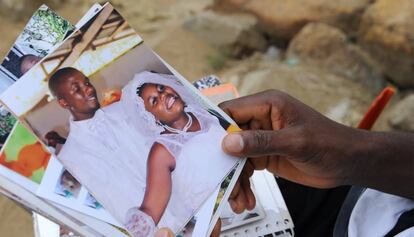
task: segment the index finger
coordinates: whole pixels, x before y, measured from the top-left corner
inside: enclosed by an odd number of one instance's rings
[[[279,129],[281,126],[281,124],[274,124],[279,120],[272,121],[272,118],[277,118],[281,117],[284,107],[284,102],[285,100],[281,98],[284,93],[273,90],[239,98],[221,103],[219,106],[224,111],[240,126],[246,125],[250,129],[264,129],[262,130]]]

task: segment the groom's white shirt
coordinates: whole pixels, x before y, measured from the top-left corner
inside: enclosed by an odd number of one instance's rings
[[[146,143],[146,138],[142,136],[136,128],[140,126],[140,121],[132,121],[126,116],[125,109],[120,103],[116,102],[104,108],[97,110],[93,118],[86,120],[78,121],[70,120],[70,131],[67,140],[62,149],[58,154],[58,158],[74,177],[85,186],[92,195],[119,221],[124,222],[125,214],[129,209],[140,205],[144,196],[146,180],[146,167],[149,147]],[[136,123],[134,127],[130,123]]]

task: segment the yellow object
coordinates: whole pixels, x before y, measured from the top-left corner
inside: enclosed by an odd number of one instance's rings
[[[242,131],[240,128],[235,125],[231,125],[227,128],[227,132],[231,133],[232,132],[238,132]]]

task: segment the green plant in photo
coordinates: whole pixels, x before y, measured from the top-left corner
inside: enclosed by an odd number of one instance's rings
[[[221,184],[220,186],[220,190],[216,200],[215,206],[213,212],[215,213],[224,196],[225,192],[229,186],[232,179],[235,173],[236,169],[236,168],[229,173]]]
[[[6,136],[9,134],[16,122],[17,121],[15,117],[10,113],[6,111],[1,111],[2,114],[0,114],[0,135],[1,137]]]
[[[65,37],[68,30],[74,30],[74,28],[70,23],[59,16],[48,8],[44,10],[38,10],[34,16],[39,18],[38,24],[39,23],[43,23],[45,27],[45,29],[49,29],[49,33],[55,35],[54,42],[51,43],[55,44],[62,41],[63,41],[64,37]],[[48,27],[46,28],[46,24]]]
[[[40,54],[46,56],[48,52],[40,47],[36,46],[41,42],[48,44],[53,46],[63,41],[68,32],[74,30],[75,28],[74,26],[51,10],[47,6],[43,6],[37,10],[30,21],[28,25],[24,30],[22,34],[23,40],[31,45],[32,41],[34,45],[30,47]]]

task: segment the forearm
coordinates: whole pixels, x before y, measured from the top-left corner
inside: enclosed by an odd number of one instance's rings
[[[139,210],[143,212],[152,218],[154,222],[156,225],[158,224],[160,220],[162,215],[162,211],[159,210],[155,208],[145,204],[144,202],[139,208]]]
[[[414,200],[414,135],[399,133],[382,133],[350,128],[330,120],[301,102],[282,92],[273,90],[223,103],[220,107],[228,113],[245,131],[228,134],[223,141],[223,150],[232,155],[242,157],[250,157],[250,162],[254,169],[264,168],[278,176],[300,184],[318,188],[330,188],[342,185],[353,185],[371,188],[409,198]]]
[[[348,184],[376,189],[382,191],[404,197],[414,200],[414,134],[390,132],[376,132],[358,131],[359,135],[354,141],[356,143],[354,147],[354,154],[348,159],[352,159],[351,166],[344,166],[348,168],[345,181]]]
[[[168,177],[164,175],[159,175],[165,177],[165,179],[150,183],[147,187],[144,199],[139,209],[147,214],[152,217],[155,223],[158,224],[165,210],[169,200],[171,193],[171,186],[172,186],[171,182],[170,173],[168,173]]]
[[[151,216],[156,224],[159,222],[166,208],[170,198],[172,187],[172,182],[171,173],[175,167],[175,160],[162,145],[156,143],[151,149],[148,160],[147,169],[147,183],[144,198],[142,203],[139,209]]]

